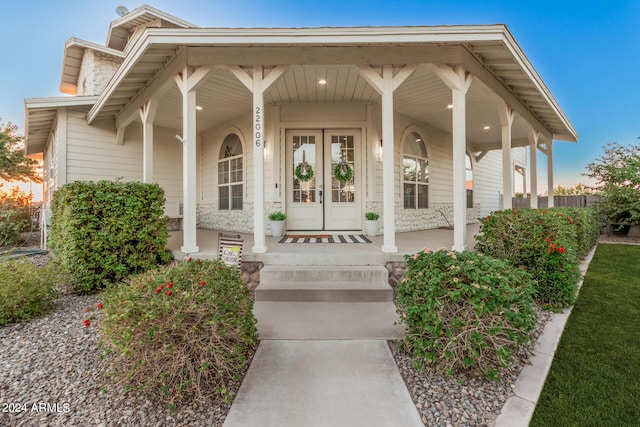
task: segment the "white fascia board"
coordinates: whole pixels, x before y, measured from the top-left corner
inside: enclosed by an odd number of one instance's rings
[[[122,58],[126,57],[126,53],[118,50],[114,49],[92,42],[81,39],[75,38],[69,38],[65,43],[65,55],[67,50],[72,47],[78,47],[86,49],[91,49],[105,54]]]
[[[457,43],[479,41],[491,41],[500,40],[504,29],[503,25],[482,25],[476,26],[403,27],[374,27],[332,28],[257,28],[253,29],[237,28],[151,28],[147,29],[147,35],[152,38],[161,37],[163,43],[198,45],[277,45],[283,44],[304,45],[322,45],[328,43],[342,45],[375,44],[390,44],[407,43],[411,44],[428,43]]]
[[[45,109],[76,106],[84,106],[93,105],[97,100],[99,96],[65,96],[61,97],[24,98],[25,109],[33,110],[34,109]]]

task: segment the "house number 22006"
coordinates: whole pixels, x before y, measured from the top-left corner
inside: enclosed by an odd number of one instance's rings
[[[262,135],[261,130],[261,108],[259,107],[255,107],[255,118],[254,122],[255,138],[255,143],[256,147],[260,147],[261,145],[261,139]]]

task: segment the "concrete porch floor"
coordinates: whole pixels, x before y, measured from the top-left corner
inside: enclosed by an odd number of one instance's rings
[[[413,254],[427,247],[433,250],[443,247],[449,249],[453,246],[453,231],[444,229],[433,229],[408,232],[402,232],[396,233],[396,245],[398,249],[398,253],[383,253],[381,249],[383,241],[383,236],[370,237],[371,243],[346,244],[342,243],[277,243],[281,238],[266,237],[267,252],[262,254],[255,254],[250,251],[253,246],[253,234],[239,233],[243,241],[242,261],[259,261],[267,265],[383,265],[387,262],[402,261],[407,254]],[[219,230],[197,229],[197,244],[200,252],[186,255],[196,258],[209,259],[217,259],[218,239]],[[182,243],[182,231],[171,231],[168,241],[168,247],[177,259],[181,259],[186,256],[180,250]],[[469,249],[473,249],[475,245],[475,237],[479,231],[480,224],[468,224],[467,229],[467,245]],[[224,231],[225,234],[239,234]],[[336,232],[327,234],[340,234]]]

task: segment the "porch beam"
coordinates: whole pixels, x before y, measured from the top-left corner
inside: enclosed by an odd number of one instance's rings
[[[478,162],[490,151],[486,150],[484,151],[482,151],[474,155],[475,161]]]
[[[174,81],[174,76],[182,70],[186,63],[186,49],[181,49],[177,55],[173,57],[167,65],[145,86],[143,90],[136,95],[121,112],[116,115],[115,126],[118,128],[127,126],[139,117],[138,114],[139,108],[150,99],[154,97],[161,99],[164,94],[171,88]]]
[[[194,69],[185,64],[181,73],[174,76],[174,80],[182,94],[183,102],[183,135],[181,139],[183,146],[183,245],[180,251],[186,254],[198,252],[196,232],[197,223],[196,218],[196,187],[197,183],[196,176],[197,164],[196,157],[196,90],[211,70],[211,67],[203,67],[199,69]]]
[[[305,64],[312,65],[346,65],[359,64],[380,66],[380,64],[404,64],[409,57],[415,64],[438,63],[460,63],[462,52],[466,50],[460,46],[451,45],[429,46],[376,46],[228,46],[189,47],[189,63],[196,66],[217,64],[224,65],[234,65],[238,64],[268,66]]]
[[[124,141],[124,138],[126,127],[125,125],[121,126],[116,127],[116,136],[115,141],[116,145],[123,145]]]
[[[152,98],[140,107],[139,114],[143,127],[143,183],[149,183],[153,182],[153,150],[154,128],[153,124],[159,103],[158,98]]]
[[[512,131],[512,126],[514,118],[514,112],[510,107],[505,104],[499,106],[499,111],[498,111],[502,129],[502,167],[503,201],[503,209],[511,209],[513,206],[513,201],[512,199],[514,194],[513,187],[513,163],[511,143]]]
[[[472,53],[464,48],[461,53],[461,61],[463,67],[475,76],[494,92],[503,99],[505,103],[513,109],[519,116],[523,118],[535,128],[544,137],[548,139],[552,138],[553,134],[539,118],[529,110],[505,83],[497,79]]]
[[[530,185],[530,208],[538,208],[537,183],[537,149],[539,138],[539,132],[531,127],[528,132],[528,136],[530,143],[530,163],[529,167]]]
[[[555,206],[554,201],[554,186],[553,163],[553,141],[549,139],[546,143],[547,165],[547,174],[548,196],[548,208],[551,208]]]
[[[453,199],[454,221],[454,243],[452,249],[458,251],[468,250],[466,243],[466,169],[465,165],[466,151],[466,94],[474,77],[461,66],[450,67],[443,65],[434,66],[434,73],[452,90],[452,129],[453,173]]]

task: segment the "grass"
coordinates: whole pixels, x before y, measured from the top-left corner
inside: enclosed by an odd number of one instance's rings
[[[640,426],[640,246],[624,245],[599,245],[589,267],[577,300],[565,328],[530,426]]]

